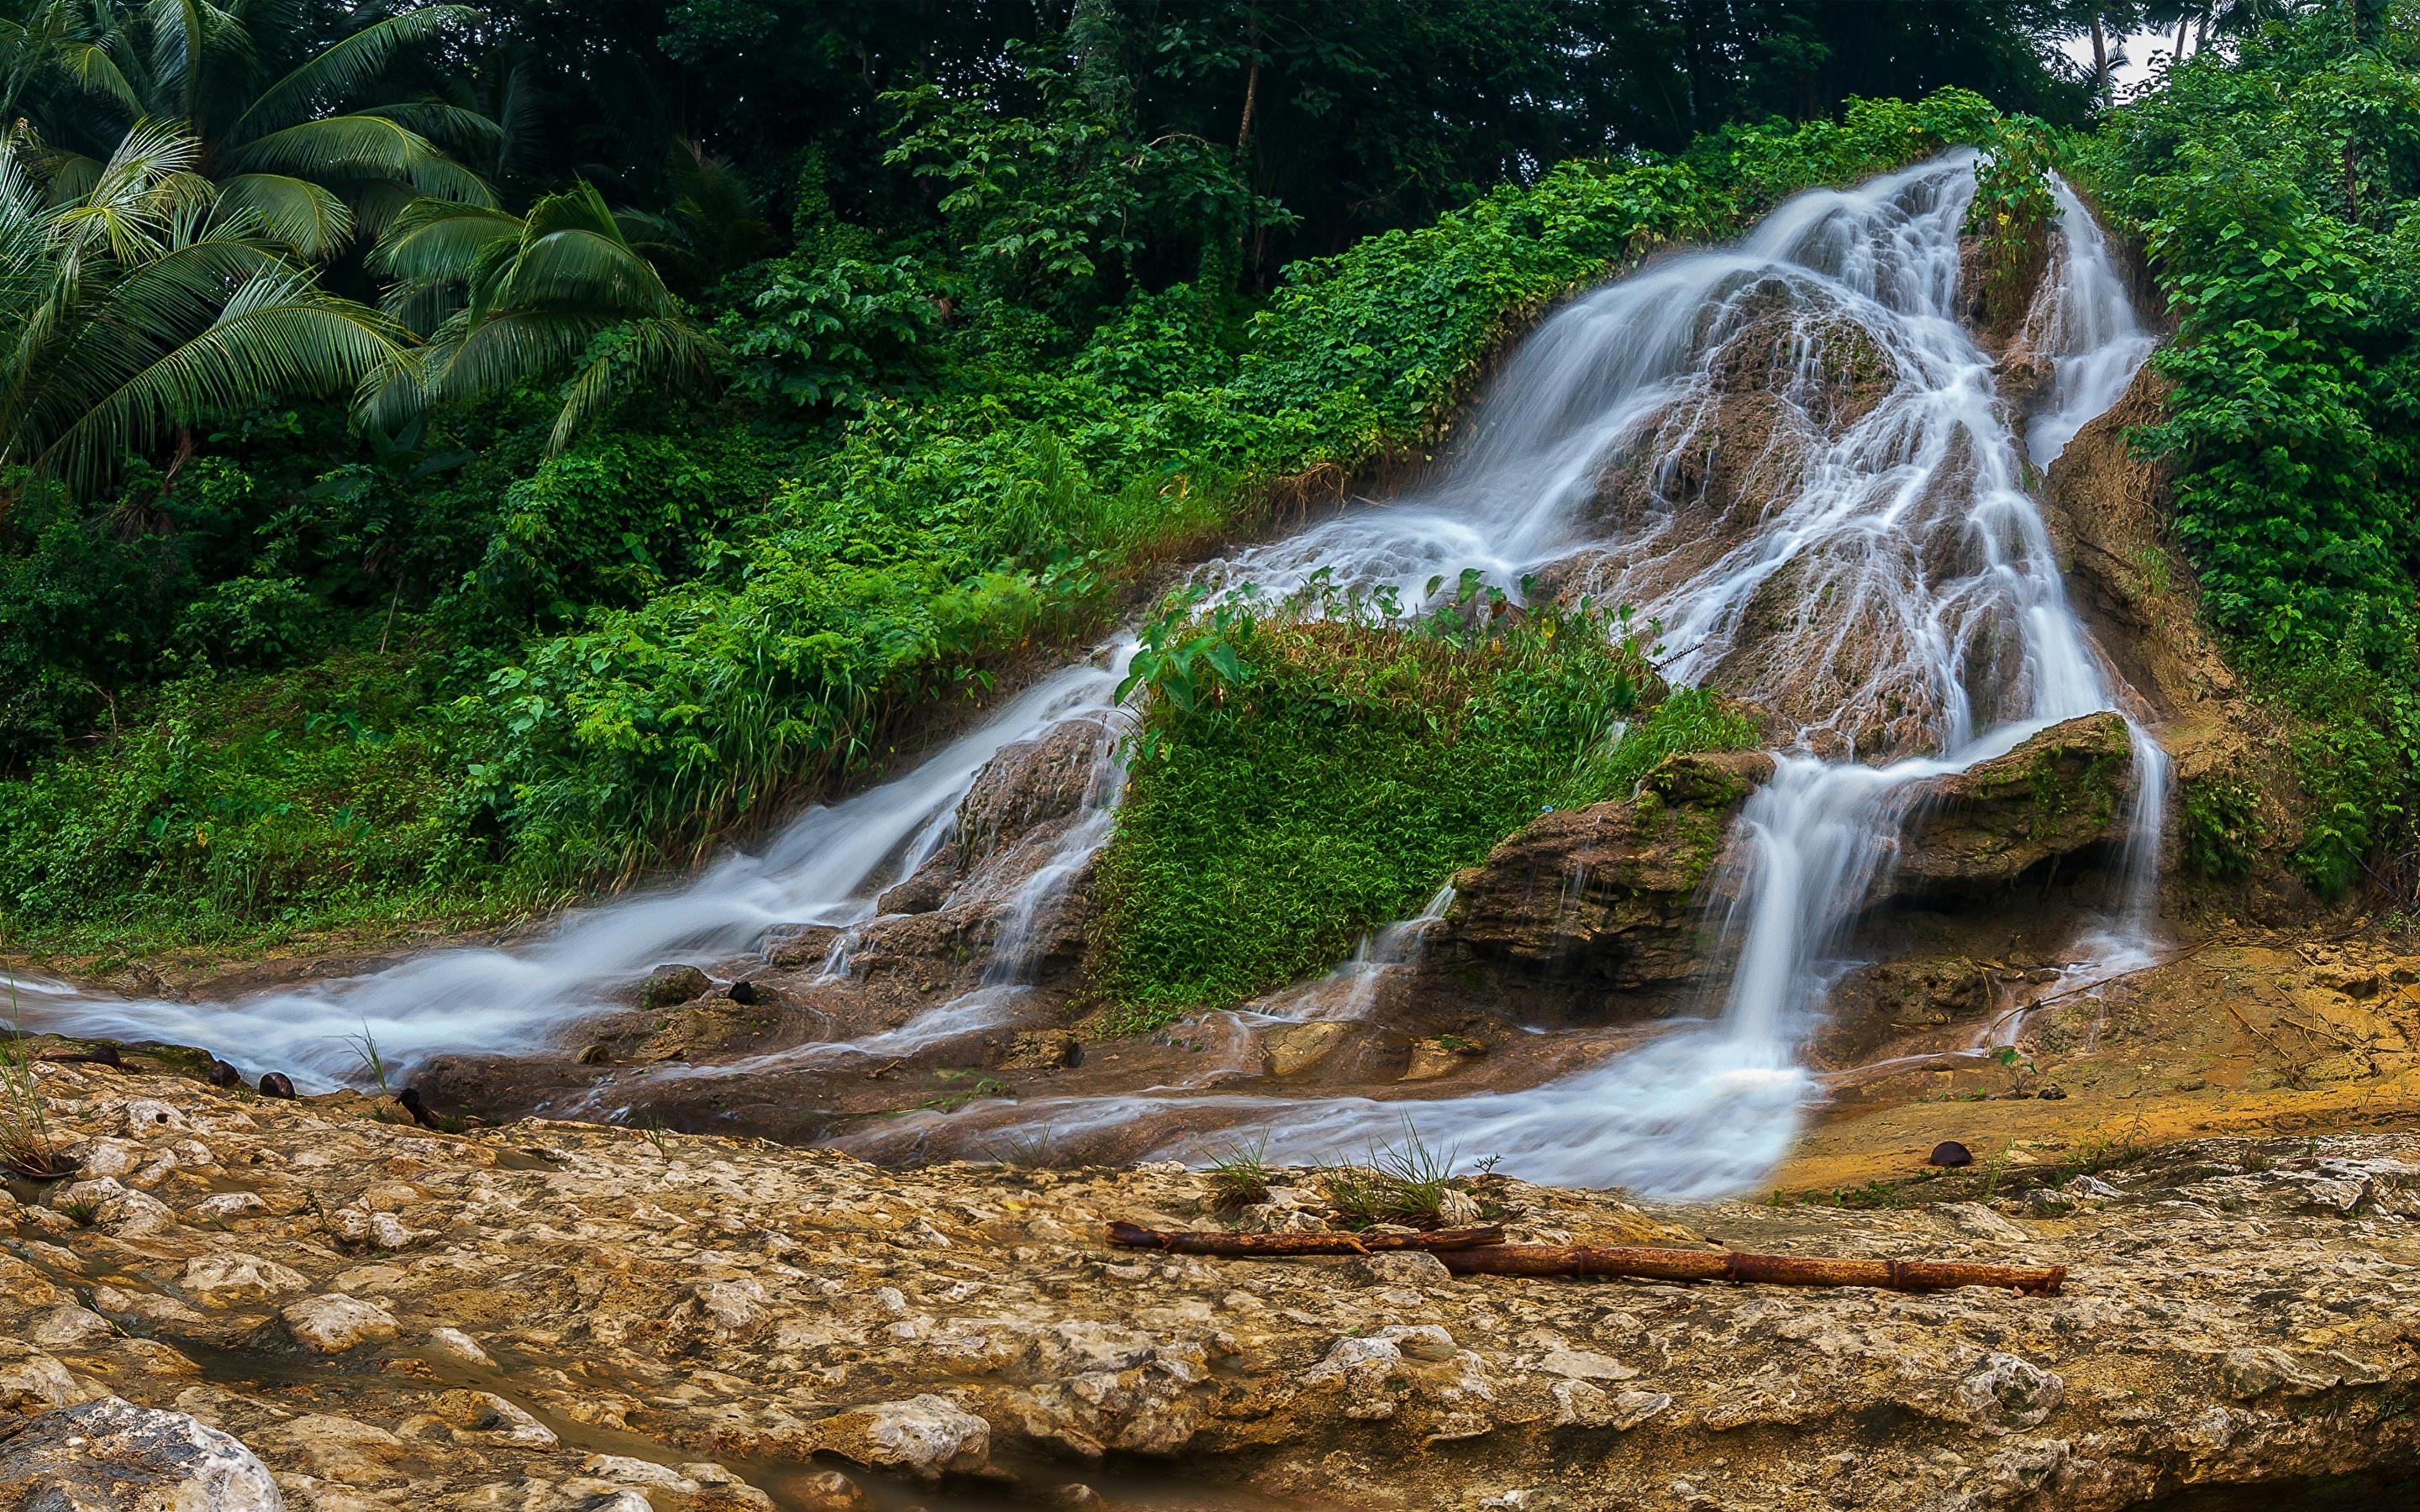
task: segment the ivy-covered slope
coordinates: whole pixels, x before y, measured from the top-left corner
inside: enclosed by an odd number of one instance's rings
[[[410,913],[506,908],[686,857],[786,792],[849,775],[887,756],[886,735],[917,705],[982,689],[991,670],[1101,624],[1153,564],[1391,452],[1425,446],[1506,336],[1550,301],[1667,240],[1726,236],[1799,188],[1854,180],[1994,129],[1986,101],[1952,89],[1917,102],[1855,101],[1838,122],[1726,128],[1679,158],[1564,163],[1417,230],[1376,236],[1339,256],[1298,265],[1249,317],[1184,284],[1132,296],[1067,354],[1016,347],[1013,311],[991,311],[985,342],[937,348],[917,382],[876,381],[862,409],[829,440],[750,428],[745,409],[639,415],[560,457],[531,463],[525,424],[463,455],[307,483],[338,523],[295,528],[287,555],[254,565],[229,612],[118,627],[193,651],[196,673],[131,710],[116,733],[0,783],[0,910],[21,942],[224,940]],[[241,648],[272,634],[317,563],[352,560],[314,535],[342,527],[369,552],[414,548],[420,518],[476,520],[453,551],[469,568],[420,616],[367,603],[349,651],[283,671],[247,672]],[[771,268],[747,317],[907,339],[919,290],[807,282]],[[11,559],[8,602],[25,606],[85,573],[101,526],[61,518],[57,550]],[[163,554],[126,569],[165,583],[180,569]],[[180,480],[159,507],[203,511]]]
[[[2299,834],[2247,832],[2249,807],[2224,786],[2186,794],[2187,859],[2214,874],[2240,871],[2262,846],[2290,853],[2290,866],[2321,895],[2337,896],[2368,877],[2408,889],[2412,785],[2420,762],[2420,526],[2412,502],[2420,484],[2420,12],[2400,4],[2364,38],[2333,9],[2273,24],[2242,39],[2235,59],[2201,52],[2095,131],[2069,143],[2073,175],[2118,228],[2140,239],[2178,332],[2153,362],[2174,387],[2160,420],[2133,433],[2137,455],[2161,459],[2174,473],[2173,532],[2197,579],[2202,612],[2233,660],[2286,717],[2307,816]]]

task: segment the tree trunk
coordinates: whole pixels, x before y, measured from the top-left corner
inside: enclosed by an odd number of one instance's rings
[[[2109,102],[2110,91],[2110,73],[2106,43],[2101,12],[2096,8],[2091,18],[2091,38],[2093,46],[2096,103],[2105,108]]]
[[[2066,1277],[2066,1267],[2011,1266],[1945,1261],[1869,1259],[1632,1247],[1592,1247],[1521,1244],[1440,1252],[1438,1257],[1455,1273],[1554,1276],[1631,1277],[1677,1281],[1723,1281],[1815,1287],[1868,1287],[1905,1291],[1931,1291],[1974,1286],[2009,1288],[2036,1295],[2056,1294]]]

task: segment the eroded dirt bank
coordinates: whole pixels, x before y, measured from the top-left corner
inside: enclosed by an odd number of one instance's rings
[[[1764,1250],[2066,1263],[2071,1277],[2057,1298],[1450,1277],[1428,1256],[1274,1262],[1138,1256],[1101,1242],[1110,1217],[1184,1227],[1218,1222],[1204,1177],[1176,1168],[1050,1170],[962,1165],[888,1172],[829,1151],[534,1121],[458,1136],[413,1128],[393,1103],[352,1095],[292,1103],[228,1094],[177,1075],[54,1065],[40,1071],[54,1124],[84,1164],[81,1180],[17,1189],[0,1222],[0,1501],[28,1489],[62,1423],[105,1395],[166,1412],[119,1434],[225,1431],[216,1462],[263,1467],[294,1507],[681,1508],[955,1504],[985,1496],[1082,1506],[2125,1508],[2177,1490],[2392,1468],[2419,1460],[2420,1143],[2396,1135],[2187,1144],[2096,1170],[2040,1170],[1980,1200],[1858,1211],[1734,1204],[1663,1212],[1604,1196],[1476,1178],[1466,1194],[1527,1239],[1715,1243]],[[1317,1193],[1282,1187],[1239,1220],[1277,1227],[1320,1221]]]

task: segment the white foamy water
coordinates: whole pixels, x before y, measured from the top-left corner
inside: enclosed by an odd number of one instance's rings
[[[661,963],[713,963],[746,949],[772,925],[796,922],[851,923],[874,914],[873,895],[905,875],[945,840],[957,804],[984,765],[1004,746],[1038,737],[1069,717],[1107,717],[1132,643],[1123,640],[1002,704],[992,717],[900,779],[801,815],[761,852],[721,860],[681,887],[572,913],[546,939],[521,948],[439,949],[369,975],[260,993],[225,1003],[110,998],[39,979],[17,983],[27,1028],[203,1045],[247,1071],[285,1070],[306,1091],[361,1080],[360,1056],[348,1037],[368,1032],[390,1065],[403,1068],[442,1052],[523,1054],[544,1048],[567,1026],[614,1004],[611,995]]]
[[[1742,815],[1749,841],[1724,933],[1731,977],[1714,1015],[1556,1082],[1522,1090],[1400,1103],[1162,1093],[1028,1104],[1036,1120],[1064,1134],[1187,1106],[1274,1124],[1272,1156],[1316,1158],[1400,1135],[1408,1119],[1431,1145],[1501,1157],[1524,1178],[1692,1197],[1754,1184],[1790,1148],[1813,1090],[1796,1053],[1851,954],[1854,907],[1888,857],[1911,783],[2005,751],[2047,723],[2115,705],[2114,691],[2070,604],[1987,359],[1957,319],[1958,230],[1973,189],[1973,154],[1960,152],[1849,191],[1798,195],[1736,246],[1672,256],[1573,301],[1521,346],[1473,417],[1455,460],[1435,485],[1390,504],[1350,512],[1206,569],[1208,579],[1286,593],[1324,568],[1347,586],[1391,585],[1415,603],[1430,579],[1475,568],[1503,587],[1579,561],[1601,602],[1632,602],[1659,623],[1677,680],[1712,680],[1784,714],[1800,734]],[[1073,717],[1105,715],[1127,648],[1122,643],[1028,691],[905,777],[800,818],[758,855],[727,858],[683,887],[574,914],[547,939],[522,948],[439,950],[373,975],[201,1005],[108,998],[42,982],[21,988],[28,1026],[202,1043],[241,1065],[322,1088],[359,1075],[349,1036],[368,1030],[393,1063],[446,1052],[524,1053],[541,1048],[659,962],[727,959],[776,923],[861,921],[876,892],[942,843],[957,802],[993,753]],[[2056,362],[2051,408],[2024,442],[2041,462],[2118,395],[2149,345],[2090,217],[2063,189],[2054,304],[2035,348]],[[1109,829],[1105,799],[1015,902],[1006,946],[979,988],[873,1041],[803,1047],[696,1073],[750,1074],[838,1054],[895,1054],[1004,1020],[1023,990],[1018,940]],[[2142,736],[2128,903],[2112,918],[2112,941],[2146,939],[2161,815],[2158,748]],[[1380,977],[1412,960],[1427,917],[1373,943],[1290,1012],[1308,1018],[1365,1011]],[[1770,378],[1773,425],[1755,456],[1724,420],[1722,365],[1745,354]],[[1869,405],[1847,420],[1830,410],[1844,364],[1863,376]],[[1723,498],[1708,480],[1726,466],[1755,472],[1753,497]]]

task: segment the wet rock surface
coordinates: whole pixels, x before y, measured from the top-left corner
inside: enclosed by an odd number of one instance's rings
[[[1187,1489],[1163,1505],[1242,1506],[1220,1488],[1317,1509],[1655,1506],[2118,1509],[2173,1490],[2407,1463],[2420,1453],[2420,1425],[2401,1407],[2420,1382],[2420,1145],[2397,1136],[2198,1142],[2084,1172],[2032,1170],[1993,1199],[1855,1210],[1732,1204],[1668,1211],[1497,1178],[1472,1187],[1525,1239],[1723,1243],[1769,1251],[2068,1264],[2059,1298],[1453,1278],[1416,1257],[1258,1262],[1117,1252],[1100,1242],[1109,1217],[1178,1227],[1218,1222],[1208,1182],[1184,1169],[874,1168],[837,1153],[532,1121],[458,1137],[361,1115],[370,1100],[256,1101],[171,1077],[49,1066],[39,1075],[68,1134],[207,1147],[154,1189],[172,1220],[141,1235],[85,1226],[42,1200],[0,1206],[0,1485],[166,1461],[166,1473],[241,1483],[256,1460],[288,1507],[731,1508],[846,1504],[866,1485],[944,1509],[959,1489],[1022,1487],[1037,1498],[1117,1470]],[[335,1356],[287,1342],[296,1308],[345,1297],[378,1318]],[[393,1212],[416,1237],[393,1251],[344,1238],[327,1214],[362,1206]],[[47,1448],[106,1424],[116,1448],[57,1471]],[[135,1091],[175,1111],[183,1127],[120,1134]],[[239,1190],[260,1199],[241,1214],[204,1205]]]
[[[1635,990],[1687,985],[1713,969],[1717,922],[1708,918],[1700,897],[1723,858],[1732,818],[1749,793],[1772,774],[1772,758],[1757,751],[1673,757],[1649,774],[1636,797],[1544,815],[1496,847],[1483,863],[1456,879],[1457,895],[1448,919],[1450,938],[1473,956],[1579,977],[1595,985]]]
[[[0,1504],[41,1512],[276,1512],[283,1499],[269,1469],[238,1440],[182,1412],[141,1407],[106,1394],[85,1403],[54,1409],[30,1419],[0,1420]]]
[[[1897,896],[1983,894],[2007,887],[2040,865],[2120,838],[2133,765],[2129,734],[2121,716],[2104,713],[2071,719],[2041,731],[2003,755],[1920,785],[1902,832],[1887,887]]]

